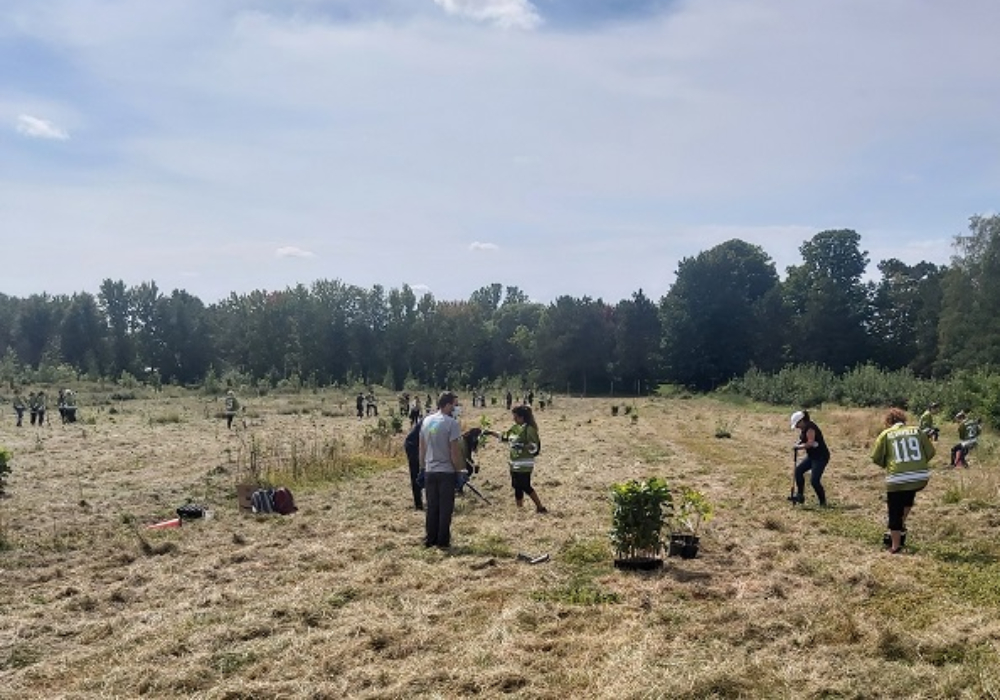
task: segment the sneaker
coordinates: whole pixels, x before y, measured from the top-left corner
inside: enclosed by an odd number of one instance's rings
[[[788,499],[793,505],[800,504],[804,504],[805,500],[804,495],[800,494],[793,494],[788,497]]]

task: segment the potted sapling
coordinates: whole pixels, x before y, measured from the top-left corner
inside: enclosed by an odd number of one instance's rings
[[[663,567],[662,551],[663,547],[662,531],[671,517],[673,509],[671,491],[666,481],[659,477],[652,477],[642,480],[632,480],[612,485],[612,529],[609,534],[615,553],[614,567],[627,570],[653,570]]]
[[[699,552],[701,527],[712,519],[714,508],[711,502],[698,490],[686,487],[679,492],[667,556],[679,556],[686,559],[695,558]]]

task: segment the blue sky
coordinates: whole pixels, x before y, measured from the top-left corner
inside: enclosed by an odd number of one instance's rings
[[[968,216],[995,213],[1000,187],[1000,8],[996,0],[618,0],[167,0],[4,0],[0,7],[0,292],[10,294],[97,292],[102,279],[155,280],[162,290],[185,289],[209,303],[229,294],[335,278],[364,287],[409,285],[455,300],[492,281],[517,285],[539,302],[564,294],[620,300],[641,287],[654,300],[667,293],[679,261],[735,237],[762,246],[780,271],[800,261],[798,246],[821,229],[854,228],[874,263],[888,257],[948,264],[953,236],[966,232]]]

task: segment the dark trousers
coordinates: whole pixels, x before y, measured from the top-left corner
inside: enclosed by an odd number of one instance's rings
[[[810,478],[811,485],[814,490],[821,505],[825,505],[826,501],[825,490],[821,483],[821,479],[828,462],[806,457],[796,467],[794,473],[797,494],[802,495],[804,490],[804,475],[807,471],[811,473]]]
[[[423,509],[422,489],[417,483],[417,479],[419,472],[419,457],[417,453],[411,454],[408,451],[407,455],[414,506],[417,509]]]
[[[963,443],[959,443],[951,448],[951,465],[953,466],[966,465],[967,457],[971,448],[971,447]]]
[[[455,474],[451,472],[440,473],[436,472],[428,472],[425,477],[426,505],[425,530],[426,528],[425,546],[450,547],[450,531],[455,499]]]
[[[227,425],[227,429],[231,429],[232,428],[232,424],[235,414],[231,413],[227,413],[226,416]]]
[[[38,418],[38,413],[34,410],[30,412],[30,423],[33,427],[35,425]]]
[[[23,407],[19,409],[15,409],[17,416],[17,424],[16,422],[17,427],[21,427],[22,425],[24,411]]]

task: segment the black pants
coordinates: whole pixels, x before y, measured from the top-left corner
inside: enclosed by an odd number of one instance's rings
[[[38,418],[38,414],[36,410],[34,410],[30,412],[30,423],[32,426],[36,425],[36,422]]]
[[[963,443],[959,443],[951,448],[951,465],[954,466],[965,463],[972,446]]]
[[[419,472],[419,454],[407,452],[407,456],[410,475],[410,480],[414,503],[414,507],[419,510],[423,509],[422,489],[416,482]]]
[[[904,530],[905,526],[904,514],[906,509],[914,506],[916,491],[897,491],[887,493],[888,526],[890,530],[900,531]]]
[[[531,496],[535,491],[531,484],[531,476],[532,472],[525,472],[511,471],[511,483],[515,493],[515,497],[516,501],[522,501],[525,494]]]
[[[16,422],[17,427],[21,427],[23,418],[24,410],[23,408],[15,409],[17,416],[17,424]]]
[[[232,424],[235,414],[231,413],[227,413],[226,415],[227,425],[227,429],[231,429],[232,428]]]
[[[450,547],[450,531],[455,499],[455,474],[451,472],[428,472],[425,477],[426,501],[426,510],[425,525],[426,533],[424,543],[427,546]]]

